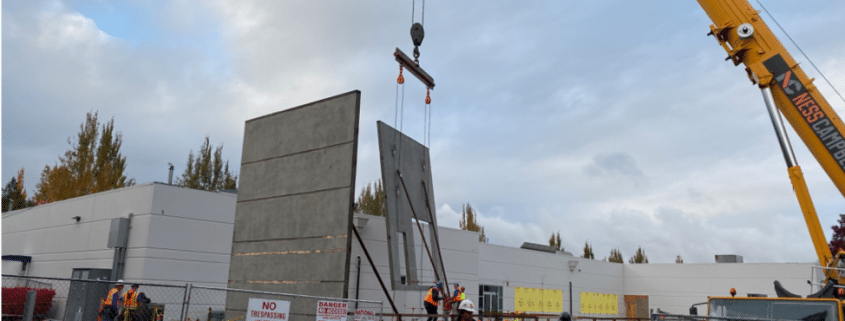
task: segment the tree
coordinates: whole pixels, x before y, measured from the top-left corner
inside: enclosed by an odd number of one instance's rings
[[[30,206],[34,205],[34,201],[26,199],[27,195],[26,189],[24,187],[24,170],[22,167],[18,173],[17,177],[13,177],[2,190],[2,212],[4,212],[21,209]]]
[[[367,214],[379,216],[385,216],[385,192],[380,178],[375,183],[375,185],[369,184],[361,190],[361,194],[359,196],[356,209]]]
[[[554,247],[557,251],[561,251],[565,250],[561,247],[561,243],[560,232],[558,231],[557,233],[553,232],[550,237],[549,242],[549,246]]]
[[[635,264],[648,263],[648,259],[641,247],[639,247],[634,256],[633,256],[629,259],[629,263]]]
[[[845,250],[845,214],[840,214],[839,220],[837,221],[838,225],[830,226],[833,230],[833,235],[829,244],[830,250],[834,257],[839,250]]]
[[[102,126],[102,135],[100,135],[100,126],[97,113],[88,112],[84,123],[80,125],[80,131],[74,144],[68,139],[71,148],[59,159],[59,163],[51,167],[46,165],[42,172],[40,181],[36,186],[38,190],[35,196],[37,202],[52,202],[124,187],[134,185],[135,181],[125,176],[126,162],[126,157],[121,154],[122,137],[121,133],[114,134],[114,118]]]
[[[608,262],[619,263],[624,263],[624,260],[622,256],[620,251],[617,249],[611,249],[611,252],[609,257],[608,258]]]
[[[587,242],[585,240],[584,254],[583,252],[582,258],[594,259],[594,254],[591,245]]]
[[[679,254],[678,256],[677,254],[675,263],[680,264],[684,263],[683,262],[683,260]]]
[[[233,174],[229,171],[229,162],[222,162],[222,144],[215,148],[212,155],[209,136],[206,136],[204,141],[195,157],[192,150],[190,151],[186,168],[176,185],[209,191],[232,189],[237,189],[237,176]]]
[[[487,243],[490,240],[485,236],[484,227],[478,224],[477,224],[475,212],[474,211],[469,203],[467,203],[462,206],[462,218],[459,224],[460,229],[470,231],[479,232],[479,242]]]

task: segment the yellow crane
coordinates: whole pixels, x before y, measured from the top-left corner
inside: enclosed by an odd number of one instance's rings
[[[714,36],[735,65],[744,64],[749,80],[760,88],[788,168],[788,172],[807,225],[819,262],[825,269],[825,286],[818,292],[802,297],[785,290],[775,281],[776,298],[756,296],[735,297],[736,291],[731,289],[731,297],[709,297],[706,303],[708,319],[719,320],[806,320],[843,321],[842,299],[845,299],[845,293],[833,291],[839,283],[845,285],[845,280],[837,268],[845,267],[845,251],[839,251],[834,258],[829,248],[805,182],[801,169],[798,165],[791,147],[782,118],[786,118],[821,165],[841,193],[845,195],[845,126],[826,100],[768,27],[755,9],[745,0],[697,0],[713,22],[709,35]],[[700,321],[696,307],[704,302],[690,307],[690,316],[675,315],[659,313],[652,316],[652,320],[671,320]]]
[[[817,160],[838,189],[845,197],[845,125],[813,83],[813,79],[808,77],[772,32],[755,9],[745,0],[697,0],[713,22],[709,35],[713,35],[728,54],[726,60],[730,60],[736,65],[743,64],[751,82],[760,88],[788,167],[788,172],[803,214],[820,263],[825,269],[825,283],[845,284],[845,278],[835,269],[845,267],[845,251],[841,251],[834,257],[829,248],[800,168],[797,163],[784,127],[781,115],[786,119]]]

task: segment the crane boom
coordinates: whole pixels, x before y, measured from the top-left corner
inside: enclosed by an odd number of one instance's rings
[[[710,35],[714,35],[734,65],[744,64],[749,79],[762,89],[767,106],[770,100],[797,133],[841,193],[845,195],[845,125],[819,91],[768,27],[754,8],[745,0],[697,0],[713,22]],[[770,108],[770,115],[773,120],[789,170],[789,175],[810,233],[820,264],[831,268],[845,253],[839,252],[835,260],[830,251],[800,168],[795,161],[788,140],[778,127],[780,116]],[[833,280],[840,284],[844,283],[835,269],[827,269],[826,281]]]
[[[815,86],[767,26],[753,7],[745,0],[697,0],[714,23],[711,27],[711,31],[728,54],[728,58],[736,65],[744,63],[751,81],[763,88],[771,88],[775,104],[821,165],[841,193],[845,197],[845,125]],[[746,37],[744,32],[751,32]],[[750,30],[742,31],[750,26]]]

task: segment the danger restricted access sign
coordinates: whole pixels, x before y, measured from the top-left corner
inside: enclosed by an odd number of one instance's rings
[[[347,314],[348,310],[348,302],[326,301],[318,301],[316,321],[346,321]]]
[[[249,298],[248,308],[246,316],[246,321],[287,321],[289,317],[290,302],[283,300],[270,300],[255,298]]]

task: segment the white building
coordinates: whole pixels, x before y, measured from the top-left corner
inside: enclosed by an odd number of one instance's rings
[[[474,300],[481,309],[490,308],[493,303],[502,312],[519,310],[518,288],[533,289],[553,295],[549,290],[560,290],[558,298],[542,297],[542,301],[560,302],[563,311],[573,311],[575,315],[603,317],[626,316],[629,309],[636,310],[635,303],[645,298],[646,306],[639,304],[640,314],[659,308],[665,312],[687,314],[691,305],[707,301],[707,296],[728,296],[732,287],[742,296],[752,293],[776,297],[773,282],[778,279],[785,288],[799,294],[807,294],[812,291],[806,281],[812,278],[811,269],[818,264],[806,263],[750,263],[618,264],[576,257],[564,252],[551,253],[527,249],[480,243],[476,233],[449,228],[439,227],[443,259],[449,284],[459,283],[466,288],[467,298]],[[385,296],[357,240],[353,240],[349,298],[355,298],[357,290],[361,299],[386,301]],[[366,219],[366,225],[359,230],[382,278],[387,282],[389,278],[385,221],[383,217],[355,214]],[[419,313],[425,291],[391,291],[398,309],[404,313]],[[588,309],[589,302],[582,302],[582,297],[591,300],[591,296],[616,299],[615,314],[589,312],[614,310],[606,307]],[[420,271],[421,280],[430,284],[434,281],[432,268],[428,267]],[[357,258],[361,256],[361,289],[355,287],[358,270]],[[429,262],[425,256],[417,257],[417,262]],[[425,255],[425,249],[418,247],[415,253]],[[555,306],[543,314],[558,313]],[[416,235],[415,244],[422,244],[420,237]]]
[[[29,256],[32,260],[26,267],[19,261],[3,261],[2,268],[4,274],[71,278],[73,269],[111,269],[116,251],[108,246],[111,220],[115,218],[131,218],[123,278],[128,282],[150,282],[176,284],[195,283],[203,285],[225,287],[228,274],[236,198],[236,194],[221,192],[209,192],[157,183],[148,183],[4,213],[2,217],[2,256]]]
[[[131,218],[123,278],[127,281],[226,287],[232,246],[236,194],[221,192],[207,192],[158,183],[149,183],[5,213],[2,218],[2,253],[4,257],[28,257],[32,260],[26,267],[19,261],[3,260],[3,274],[69,278],[74,269],[111,269],[116,251],[107,247],[111,220],[115,218]],[[807,283],[811,276],[812,263],[617,264],[575,257],[563,252],[549,252],[479,243],[476,233],[441,227],[439,231],[443,259],[449,284],[459,283],[466,288],[467,298],[474,300],[481,309],[491,308],[504,312],[517,310],[552,313],[571,310],[574,315],[595,316],[627,316],[627,311],[657,309],[674,313],[687,313],[690,305],[706,301],[707,296],[727,296],[730,288],[736,288],[740,295],[757,293],[775,296],[773,281],[778,280],[788,289],[798,293],[810,293]],[[385,312],[390,312],[386,297],[358,241],[352,239],[348,298],[384,301]],[[384,217],[356,214],[356,223],[378,270],[385,282],[390,280]],[[424,313],[422,306],[424,291],[389,291],[401,313]],[[422,247],[416,250],[422,284],[434,281],[433,272]],[[542,302],[547,302],[545,309],[535,306]],[[415,244],[423,244],[418,234]]]

